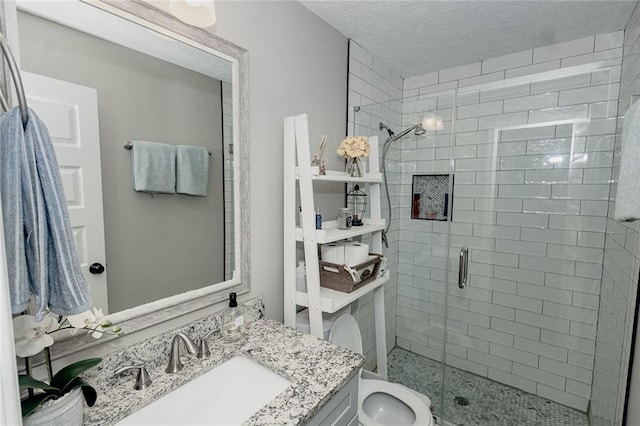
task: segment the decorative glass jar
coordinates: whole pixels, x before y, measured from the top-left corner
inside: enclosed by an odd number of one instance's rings
[[[359,157],[352,158],[347,158],[346,171],[349,176],[354,177],[363,177],[363,165]]]
[[[352,227],[352,219],[353,217],[350,208],[340,208],[338,211],[337,221],[338,225],[338,229],[342,229],[343,230],[348,229]]]

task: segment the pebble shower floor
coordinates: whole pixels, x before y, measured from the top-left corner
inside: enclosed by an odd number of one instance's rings
[[[589,426],[589,421],[587,414],[543,398],[449,366],[446,370],[444,419],[458,426]],[[441,363],[397,347],[390,352],[388,359],[388,371],[389,381],[403,384],[428,396],[432,402],[434,415],[439,416],[442,411],[439,406],[441,389]],[[468,405],[461,405],[454,400],[458,397],[468,400]]]

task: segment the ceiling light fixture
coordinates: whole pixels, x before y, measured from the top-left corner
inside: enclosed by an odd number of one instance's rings
[[[214,0],[169,0],[169,10],[178,19],[190,25],[202,28],[210,27],[216,23],[216,16]]]

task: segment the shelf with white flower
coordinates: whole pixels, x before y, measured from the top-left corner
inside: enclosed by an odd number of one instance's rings
[[[322,175],[319,167],[312,167],[307,114],[302,114],[284,119],[284,317],[286,326],[296,327],[296,314],[299,307],[308,307],[311,334],[323,338],[323,313],[334,313],[356,301],[367,294],[373,293],[376,342],[377,375],[385,380],[387,375],[384,296],[384,284],[390,280],[388,271],[351,293],[341,292],[320,286],[318,254],[318,245],[365,235],[371,235],[370,252],[382,254],[382,233],[385,227],[385,220],[381,218],[380,185],[383,181],[377,161],[369,161],[366,173],[364,164],[360,164],[361,176],[352,176],[349,171],[326,170]],[[321,230],[315,229],[315,198],[313,182],[338,182],[362,186],[366,186],[369,199],[369,217],[365,217],[362,226],[353,226],[347,229],[339,229],[336,221],[331,220],[329,212],[325,212]],[[339,156],[360,160],[378,158],[378,137],[367,138],[358,136],[345,138],[336,152]],[[300,241],[303,245],[306,270],[306,291],[298,291],[296,287],[296,272],[298,245]],[[295,226],[299,210],[301,206],[300,226]]]

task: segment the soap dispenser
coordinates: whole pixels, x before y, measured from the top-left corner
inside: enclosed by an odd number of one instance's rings
[[[235,292],[229,294],[229,307],[222,313],[222,322],[221,333],[224,339],[228,341],[235,341],[245,337],[245,318],[242,309],[238,307],[237,300],[236,301],[237,296]]]

